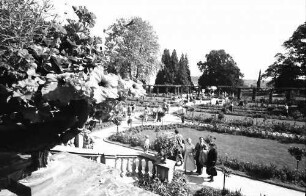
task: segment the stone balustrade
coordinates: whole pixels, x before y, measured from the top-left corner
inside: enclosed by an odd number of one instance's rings
[[[153,176],[153,178],[156,174],[156,158],[152,155],[146,154],[142,154],[140,155],[102,155],[101,160],[101,162],[109,166],[119,169],[121,177],[122,176],[137,176],[139,177],[145,175]]]
[[[169,160],[164,164],[160,163],[154,155],[144,153],[136,155],[108,155],[96,153],[90,153],[90,149],[73,148],[73,151],[70,149],[69,153],[78,155],[92,160],[96,162],[105,164],[106,165],[119,170],[121,177],[126,176],[131,176],[140,177],[144,176],[157,177],[162,181],[171,182],[173,176],[175,161]],[[53,149],[51,152],[53,154],[61,151]]]

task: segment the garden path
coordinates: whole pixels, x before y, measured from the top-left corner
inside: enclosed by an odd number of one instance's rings
[[[232,174],[226,181],[226,188],[232,191],[241,190],[241,193],[247,196],[258,196],[262,195],[271,196],[304,196],[305,193],[285,188],[267,183],[236,175]],[[117,131],[116,126],[111,126],[102,130],[93,132],[92,136],[95,142],[94,151],[102,154],[111,155],[136,155],[142,153],[142,151],[129,148],[104,141],[104,137],[105,139]],[[221,171],[218,171],[218,175],[215,177],[214,182],[207,182],[209,179],[205,179],[206,173],[200,176],[194,175],[188,175],[190,185],[202,186],[203,185],[221,189],[223,185],[223,175]],[[177,111],[179,108],[173,106],[170,110],[170,114],[168,114],[164,117],[163,124],[172,124],[181,122],[179,118],[171,114],[173,111]],[[133,126],[137,126],[142,124],[140,120],[135,119],[135,116],[140,115],[140,113],[136,113],[133,117]],[[123,122],[119,127],[119,132],[128,128],[127,122]],[[181,167],[176,168],[181,171],[184,169]],[[152,122],[147,122],[147,124],[152,124]],[[132,182],[130,181],[127,180],[127,182]]]

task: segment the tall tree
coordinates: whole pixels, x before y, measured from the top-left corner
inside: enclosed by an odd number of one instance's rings
[[[199,78],[198,83],[199,85],[203,87],[212,86],[224,85],[229,86],[239,86],[243,84],[243,83],[242,79],[243,75],[240,71],[240,70],[233,58],[223,50],[213,50],[208,54],[206,56],[206,61],[202,62],[202,61],[198,62],[197,64],[199,68],[203,73],[201,77]]]
[[[155,84],[171,84],[171,68],[170,70],[171,58],[170,53],[168,49],[165,49],[162,56],[161,60],[162,62],[162,66],[158,73],[157,74],[155,82]]]
[[[257,83],[257,88],[260,88],[261,86],[261,82],[262,78],[261,74],[261,70],[260,69],[258,78]]]
[[[267,78],[271,78],[271,81],[267,84],[278,88],[281,87],[304,87],[306,84],[305,76],[306,78],[306,45],[305,41],[306,37],[306,21],[304,24],[300,25],[290,38],[284,42],[283,46],[285,47],[286,51],[284,54],[279,53],[275,55],[276,61],[271,65],[267,69],[263,75],[263,77]]]
[[[135,17],[130,19],[119,19],[112,25],[106,30],[107,36],[105,42],[105,56],[109,62],[107,67],[107,71],[120,74],[124,77],[128,76],[133,79],[137,79],[139,80],[146,81],[153,72],[159,68],[160,64],[157,58],[158,51],[159,49],[158,38],[152,26],[148,22],[143,20],[139,17]]]
[[[176,84],[185,85],[193,85],[191,79],[190,72],[189,68],[187,55],[182,54],[180,58],[179,65],[178,63],[178,68],[176,74]],[[184,90],[185,92],[187,88],[185,88]]]

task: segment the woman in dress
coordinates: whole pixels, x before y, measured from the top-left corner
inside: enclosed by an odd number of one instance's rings
[[[195,151],[196,152],[195,155],[197,170],[198,175],[202,175],[202,171],[204,166],[206,163],[207,156],[208,150],[207,144],[205,142],[203,137],[201,137],[199,138],[200,142],[196,144]]]
[[[191,142],[191,138],[188,138],[186,143],[184,147],[185,154],[184,157],[184,166],[185,174],[187,170],[191,172],[192,173],[196,168],[195,164],[194,155],[195,148],[193,144]]]
[[[210,180],[209,182],[213,182],[214,181],[213,178],[215,176],[217,176],[217,172],[215,167],[217,160],[217,154],[216,145],[212,142],[208,145],[210,145],[210,147],[207,157],[207,161],[206,172],[209,176]]]

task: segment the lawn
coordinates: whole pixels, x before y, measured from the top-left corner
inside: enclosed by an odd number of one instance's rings
[[[227,155],[232,158],[236,158],[241,161],[250,162],[262,163],[267,164],[272,163],[276,165],[280,168],[283,166],[288,166],[293,169],[297,168],[296,167],[296,162],[294,158],[288,153],[288,149],[291,144],[286,144],[280,143],[274,140],[247,137],[243,136],[223,134],[205,131],[199,131],[194,129],[188,128],[179,128],[180,133],[186,138],[191,137],[193,145],[197,143],[200,136],[205,137],[210,135],[216,138],[216,142],[219,155],[223,156]],[[152,142],[155,138],[157,133],[152,130],[146,130],[140,133],[146,136],[147,134]],[[305,159],[300,162],[299,168],[306,168]],[[293,145],[305,148],[305,145],[301,144],[295,144]]]

